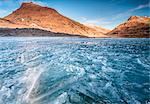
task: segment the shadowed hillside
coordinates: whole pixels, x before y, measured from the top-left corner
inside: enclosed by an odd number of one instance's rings
[[[37,36],[41,37],[42,36],[46,36],[57,37],[55,36],[62,37],[86,37],[84,36],[77,35],[71,34],[57,33],[56,33],[45,30],[38,29],[32,28],[0,28],[0,35],[1,37],[6,36],[20,36],[18,37],[22,36],[21,37],[23,36],[24,37]]]

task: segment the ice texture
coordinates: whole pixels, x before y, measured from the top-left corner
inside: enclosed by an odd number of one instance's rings
[[[53,38],[48,37],[44,38],[27,38],[23,37],[17,38],[13,37],[7,38],[0,38],[0,104],[149,104],[150,102],[150,49],[150,39],[108,39],[72,38],[53,37]]]

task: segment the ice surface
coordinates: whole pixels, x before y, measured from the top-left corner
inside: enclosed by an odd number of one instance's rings
[[[0,104],[145,104],[149,104],[150,88],[149,71],[150,73],[150,50],[150,39],[104,39],[70,38],[27,38],[21,37],[23,38],[0,38]]]

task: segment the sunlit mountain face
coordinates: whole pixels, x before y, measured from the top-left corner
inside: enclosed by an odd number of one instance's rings
[[[28,3],[22,3],[20,7],[12,13],[5,17],[1,19],[0,20],[0,27],[3,28],[33,28],[40,29],[44,31],[44,30],[52,32],[59,33],[71,34],[72,36],[77,35],[89,37],[106,37],[103,32],[103,29],[100,31],[95,30],[97,29],[91,28],[80,23],[64,16],[62,15],[54,9],[53,8],[41,6],[37,4],[30,2]],[[50,36],[52,35],[48,35],[46,36]],[[38,34],[34,34],[37,35],[38,37]],[[100,27],[99,27],[100,29],[102,28]],[[21,37],[21,32],[20,35]],[[105,29],[104,30],[105,32]],[[15,33],[14,34],[15,36]]]
[[[110,19],[106,19],[101,17],[100,16],[99,19],[94,20],[90,20],[84,17],[81,18],[85,20],[83,21],[76,21],[71,18],[67,17],[70,15],[63,15],[59,12],[53,8],[47,6],[43,6],[35,2],[24,2],[26,3],[22,3],[20,7],[19,7],[11,13],[6,16],[2,18],[0,18],[0,36],[27,36],[25,37],[34,36],[53,36],[53,33],[60,33],[64,35],[62,36],[66,36],[66,34],[68,34],[72,36],[76,36],[77,35],[81,37],[103,38],[110,37],[115,37],[136,38],[146,38],[150,37],[149,33],[149,29],[150,19],[147,15],[143,15],[135,16],[137,15],[133,13],[136,12],[136,11],[146,9],[145,14],[149,6],[148,3],[142,4],[138,4],[138,6],[132,9],[127,10],[127,12],[116,14],[112,19],[109,15]],[[111,30],[104,28],[103,28],[99,25],[97,25],[98,21],[101,24],[115,25],[116,20],[122,21],[114,27],[117,27]],[[107,11],[111,11],[109,9],[105,12],[109,14],[112,14],[107,12]],[[127,17],[123,20],[121,18],[123,17]],[[96,15],[95,13],[95,18],[98,18]],[[38,29],[36,31],[32,30],[34,29]],[[22,30],[20,32],[20,29],[24,29]],[[55,36],[59,36],[61,35],[57,35]],[[89,14],[91,14],[90,11]],[[98,7],[101,8],[103,7]]]
[[[58,38],[60,37],[52,38],[26,38],[22,37],[18,38],[6,37],[8,38],[1,38],[0,41],[0,103],[3,104],[104,104],[111,104],[115,103],[120,104],[144,104],[149,103],[149,96],[150,91],[149,74],[150,69],[149,60],[149,52],[150,46],[149,39],[98,39],[76,38]]]

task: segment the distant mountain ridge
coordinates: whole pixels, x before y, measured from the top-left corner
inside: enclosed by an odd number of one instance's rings
[[[111,31],[111,30],[104,28],[91,24],[89,24],[85,23],[84,25],[94,29],[97,31],[101,32],[101,33],[105,34]]]
[[[135,37],[140,38],[145,38],[143,37],[149,38],[150,36],[150,19],[149,17],[141,16],[131,16],[125,23],[121,24],[114,29],[108,33],[107,34],[108,36],[113,37],[122,37],[137,38]]]
[[[20,8],[15,11],[11,14],[3,18],[5,22],[5,20],[7,20],[13,23],[6,23],[7,25],[7,27],[11,27],[28,28],[35,28],[42,29],[54,32],[57,32],[71,34],[78,34],[82,36],[93,37],[107,37],[101,32],[97,31],[94,29],[79,23],[64,16],[60,14],[54,9],[46,7],[43,7],[39,5],[35,4],[31,2],[32,3],[23,3]],[[5,26],[4,23],[0,25],[1,26]]]

